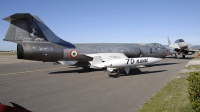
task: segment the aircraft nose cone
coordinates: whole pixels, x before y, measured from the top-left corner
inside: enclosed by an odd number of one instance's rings
[[[154,63],[158,62],[162,60],[162,58],[152,58],[150,59],[152,63]]]
[[[161,58],[157,58],[157,61],[161,61],[163,59]]]

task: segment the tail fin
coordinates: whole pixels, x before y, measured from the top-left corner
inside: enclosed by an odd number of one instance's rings
[[[171,43],[169,37],[168,38],[168,45],[172,44]]]
[[[32,15],[28,13],[17,13],[15,14],[10,16],[3,19],[4,20],[10,22],[10,26],[9,26],[8,30],[4,39],[4,41],[9,41],[18,43],[23,42],[49,42],[61,45],[62,46],[70,48],[74,48],[76,47],[72,44],[61,39],[57,36],[43,23],[41,19],[35,15]]]

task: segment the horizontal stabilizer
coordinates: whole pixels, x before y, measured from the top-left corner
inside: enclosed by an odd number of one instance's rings
[[[10,22],[13,20],[33,20],[35,17],[29,13],[17,13],[15,14],[14,14],[3,19],[4,20]],[[41,20],[37,18],[41,23],[42,21]]]

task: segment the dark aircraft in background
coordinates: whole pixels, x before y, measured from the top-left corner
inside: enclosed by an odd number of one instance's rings
[[[168,43],[169,49],[176,51],[177,52],[176,56],[178,54],[182,54],[182,58],[185,58],[185,55],[191,55],[195,53],[196,52],[198,52],[198,50],[196,50],[192,49],[193,45],[185,42],[183,39],[180,39],[176,40],[172,45],[168,36]]]
[[[132,43],[102,43],[80,44],[73,44],[62,39],[55,35],[45,24],[38,16],[32,15],[28,13],[18,13],[2,19],[11,23],[6,34],[4,41],[9,41],[17,43],[17,58],[20,59],[33,60],[47,62],[55,62],[64,65],[71,65],[86,68],[86,67],[93,68],[107,68],[109,74],[113,72],[117,73],[123,70],[125,70],[128,75],[130,68],[133,68],[139,65],[146,65],[151,64],[157,62],[161,60],[160,58],[164,57],[170,53],[169,49],[167,49],[159,43],[140,44]]]

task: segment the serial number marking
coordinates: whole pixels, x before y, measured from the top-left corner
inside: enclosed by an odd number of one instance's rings
[[[41,42],[42,41],[46,41],[42,38],[36,38],[24,37],[23,40],[24,42],[29,41],[37,41]]]
[[[117,56],[111,56],[109,57],[119,59],[121,57]]]
[[[136,61],[133,59],[129,59],[131,58],[127,59],[125,60],[127,60],[127,64],[132,64],[136,63],[137,64],[144,63],[148,63],[148,58],[144,59],[137,59]]]

